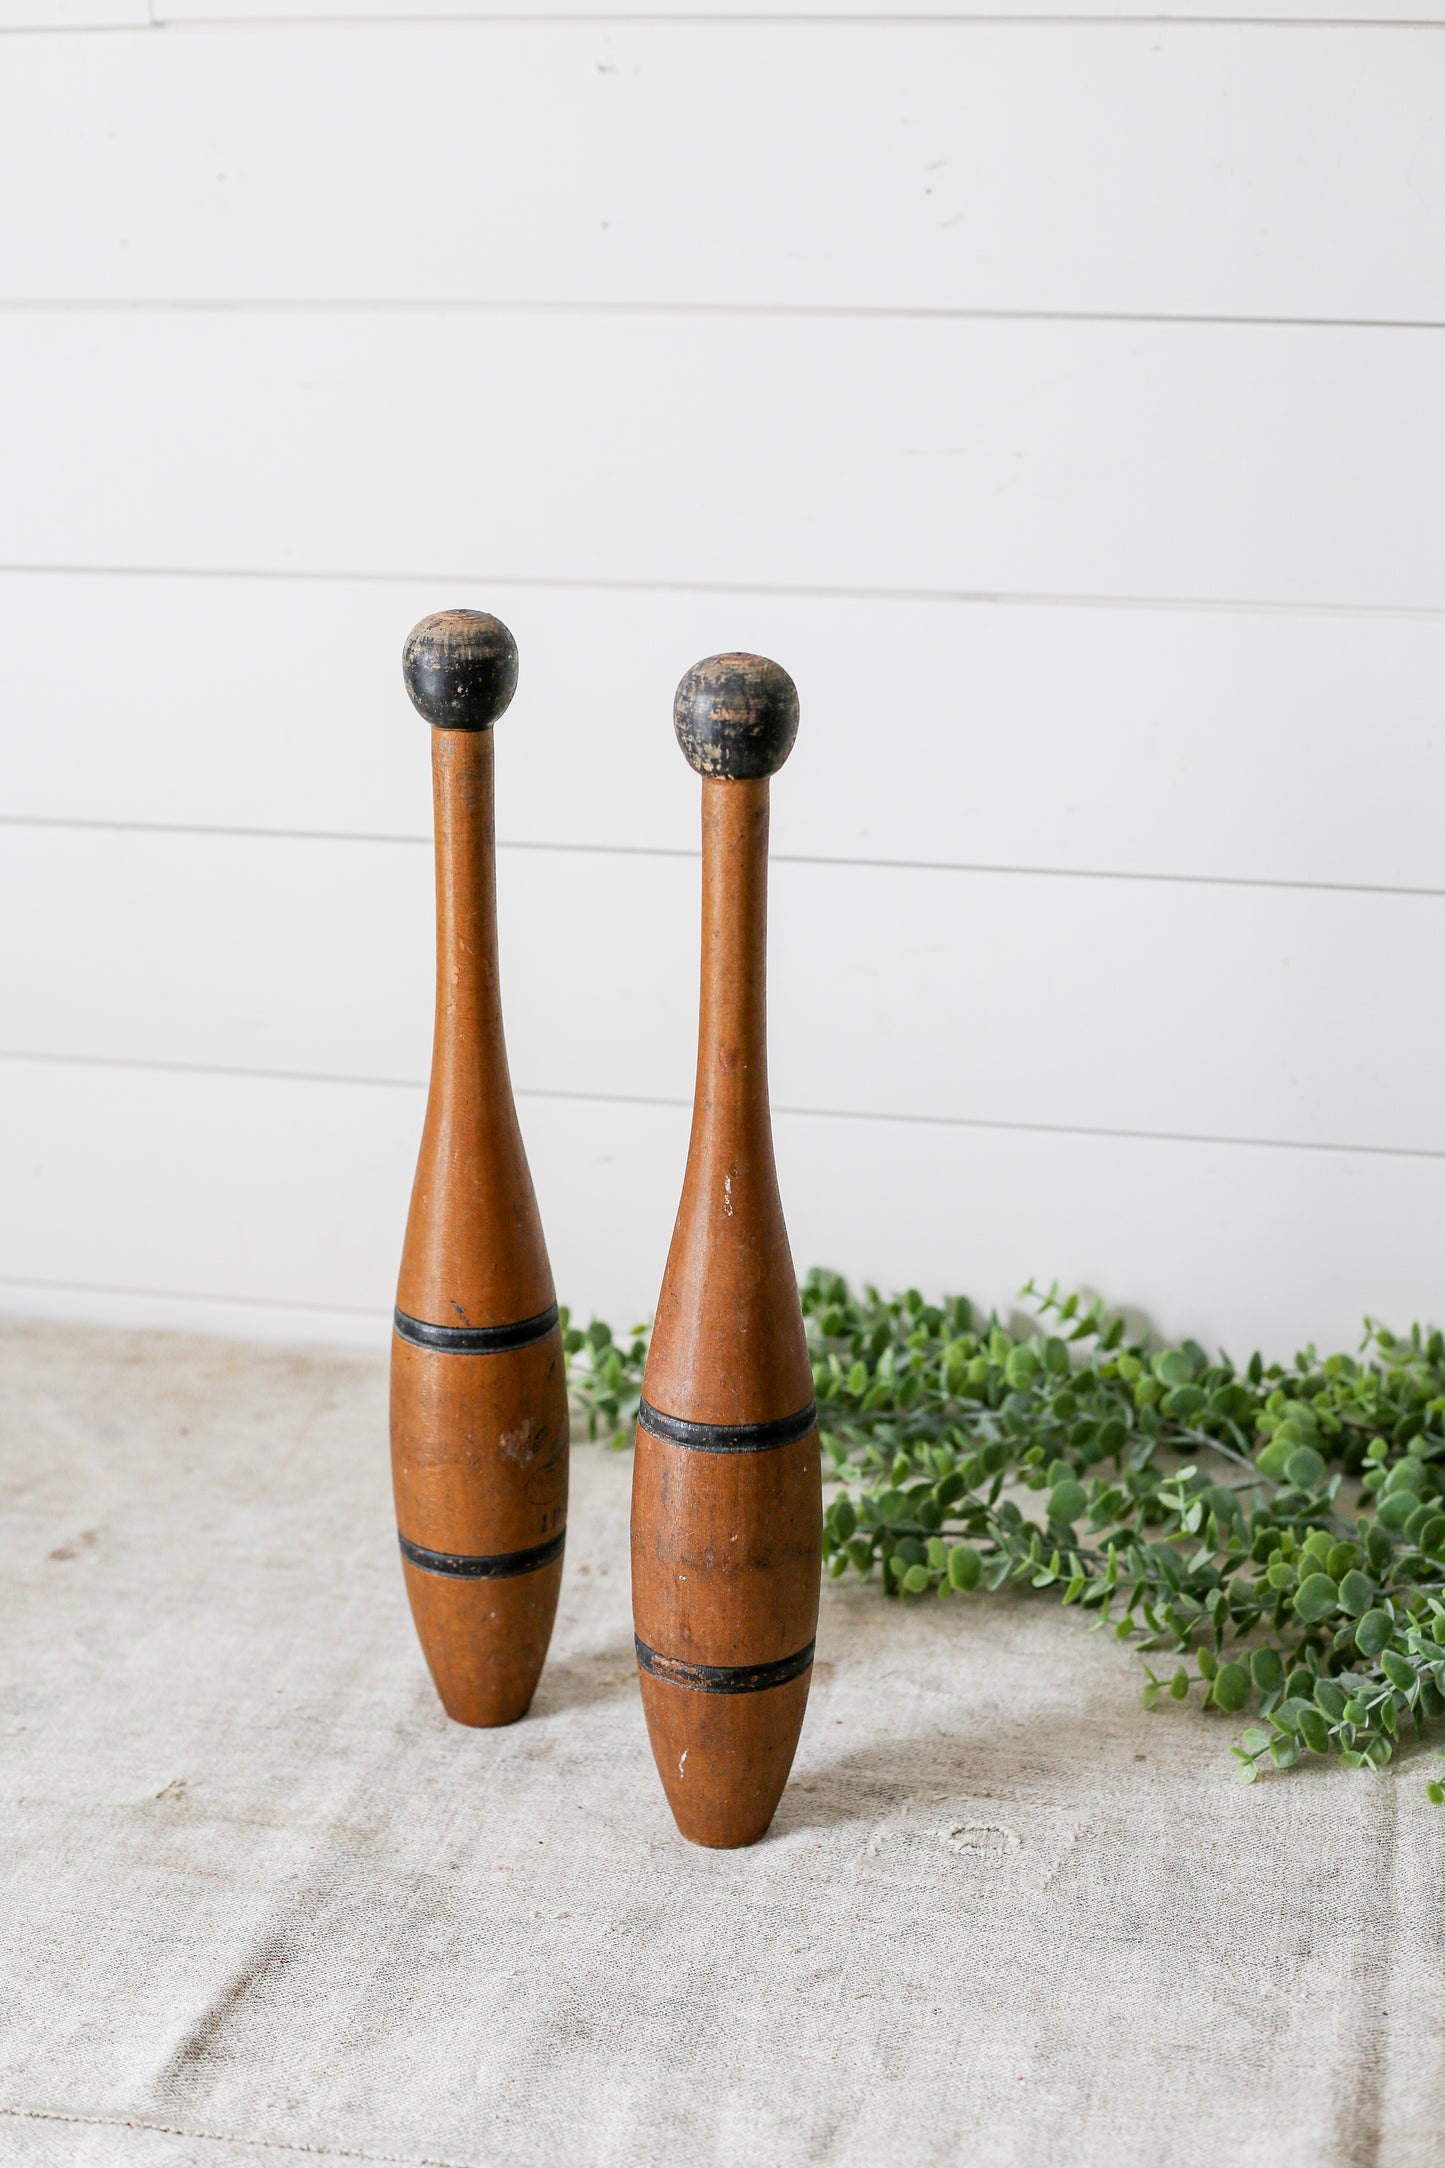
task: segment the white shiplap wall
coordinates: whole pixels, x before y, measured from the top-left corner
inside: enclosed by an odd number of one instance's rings
[[[1445,10],[1343,1],[1232,19],[923,9],[620,17],[390,0],[0,0],[0,1161],[0,1307],[41,1314],[380,1340],[389,1304],[429,1053],[430,911],[426,737],[398,683],[401,635],[426,610],[460,602],[497,609],[520,638],[524,687],[498,734],[504,968],[514,1072],[562,1298],[629,1321],[652,1304],[681,1174],[695,1020],[696,793],[669,731],[671,686],[696,656],[735,644],[775,653],[800,683],[804,730],[774,795],[773,1070],[783,1184],[799,1260],[1007,1301],[1028,1273],[1055,1273],[1236,1349],[1349,1339],[1361,1313],[1445,1315],[1445,1031],[1434,989],[1445,926],[1445,129]]]

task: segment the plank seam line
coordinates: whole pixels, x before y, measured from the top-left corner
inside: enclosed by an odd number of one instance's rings
[[[1351,1156],[1432,1161],[1445,1159],[1445,1149],[1270,1137],[1245,1137],[1206,1133],[1146,1130],[1102,1125],[1017,1121],[901,1111],[796,1106],[774,1101],[773,1115],[791,1119],[887,1123],[996,1133],[1072,1136],[1144,1143],[1165,1143],[1254,1150],[1281,1150]],[[369,1089],[426,1092],[426,1080],[286,1071],[96,1055],[56,1054],[0,1049],[0,1062]],[[516,1098],[550,1102],[648,1107],[690,1110],[692,1098],[612,1092],[580,1092],[562,1088],[515,1085]]]
[[[559,592],[771,597],[833,601],[907,602],[1029,609],[1058,608],[1437,621],[1445,617],[1445,605],[1381,604],[1299,600],[1054,593],[1034,591],[649,579],[480,573],[473,571],[416,572],[296,568],[70,564],[0,561],[0,577],[69,577],[370,585],[443,586]]]
[[[242,2136],[168,2124],[135,2116],[111,2116],[4,2105],[0,2113],[12,2118],[99,2128],[145,2131],[206,2143],[240,2145],[318,2158],[330,2158],[382,2164],[382,2168],[479,2168],[479,2164],[432,2156],[383,2154],[330,2144]]]
[[[438,297],[278,297],[71,297],[51,297],[0,297],[0,313],[8,316],[91,314],[127,315],[312,314],[412,315],[417,314],[577,315],[928,322],[1030,323],[1120,326],[1409,332],[1445,332],[1445,320],[1374,317],[1277,316],[1227,312],[1183,311],[1067,310],[846,303],[782,303]]]
[[[640,12],[514,14],[505,12],[334,14],[170,16],[152,6],[149,20],[115,24],[19,24],[0,27],[0,36],[113,34],[153,31],[204,33],[220,29],[270,31],[298,29],[558,25],[748,25],[918,27],[1135,29],[1207,28],[1324,31],[1431,31],[1445,26],[1443,18],[1276,17],[1238,14],[1010,14],[957,12],[934,14],[814,13],[742,11],[687,14],[666,11]]]
[[[152,19],[117,23],[0,24],[0,39],[42,36],[53,37],[123,36],[149,32],[162,26]],[[6,2109],[0,2112],[17,2112]]]
[[[1435,900],[1445,897],[1445,889],[1423,885],[1307,880],[1265,876],[1167,872],[1163,871],[902,859],[772,850],[771,864],[1069,881],[1118,882],[1328,894],[1369,895]],[[0,814],[0,827],[67,831],[431,849],[431,836],[365,832],[236,827],[199,823],[111,820],[80,817]],[[497,851],[701,862],[699,849],[677,846],[497,838]]]

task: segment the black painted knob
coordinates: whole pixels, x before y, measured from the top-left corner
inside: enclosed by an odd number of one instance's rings
[[[791,677],[779,665],[763,657],[747,654],[722,654],[697,663],[681,680],[674,701],[674,725],[678,741],[690,765],[702,776],[744,780],[771,776],[785,763],[796,738],[799,716],[798,696]]]
[[[403,672],[408,694],[420,714],[434,727],[474,731],[490,730],[509,705],[517,685],[519,664],[516,643],[506,626],[489,614],[467,610],[448,610],[424,618],[409,634],[403,648]]]

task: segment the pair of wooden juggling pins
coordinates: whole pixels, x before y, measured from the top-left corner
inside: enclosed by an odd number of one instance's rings
[[[680,1831],[704,1846],[747,1845],[766,1831],[784,1787],[801,1729],[812,1663],[820,1578],[821,1486],[813,1383],[773,1158],[766,1066],[765,969],[769,777],[787,758],[797,730],[797,693],[784,670],[757,656],[728,654],[698,664],[678,687],[673,720],[684,755],[702,777],[703,896],[700,1031],[694,1114],[684,1186],[647,1361],[636,1445],[632,1514],[633,1613],[643,1704],[657,1768]],[[423,1651],[447,1713],[470,1726],[509,1724],[527,1711],[545,1659],[562,1576],[568,1481],[568,1404],[555,1293],[512,1096],[502,1030],[495,917],[492,728],[517,686],[517,650],[506,628],[488,615],[454,610],[426,619],[407,639],[403,665],[410,698],[432,727],[438,930],[436,1020],[429,1100],[400,1273],[393,1345],[391,1435],[398,1528],[408,1592]]]

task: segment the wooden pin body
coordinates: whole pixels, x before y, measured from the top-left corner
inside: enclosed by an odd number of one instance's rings
[[[695,1104],[685,1181],[646,1366],[634,1472],[632,1526],[633,1603],[643,1704],[657,1767],[678,1827],[692,1841],[719,1848],[749,1844],[766,1832],[786,1782],[805,1711],[817,1618],[821,1554],[821,1473],[812,1376],[773,1156],[766,1062],[766,889],[769,785],[766,774],[729,779],[704,767],[701,1003]]]
[[[391,1372],[391,1446],[397,1518],[408,1596],[426,1661],[447,1714],[469,1726],[506,1724],[526,1713],[545,1659],[561,1581],[568,1480],[568,1415],[563,1356],[552,1279],[510,1085],[500,1003],[495,898],[492,731],[490,726],[432,727],[437,922],[436,1014],[430,1091],[399,1276]],[[408,644],[409,672],[413,646],[428,629],[470,616],[458,611],[419,627]]]

